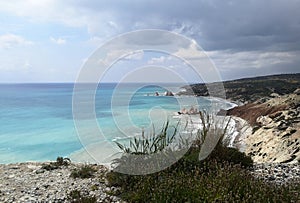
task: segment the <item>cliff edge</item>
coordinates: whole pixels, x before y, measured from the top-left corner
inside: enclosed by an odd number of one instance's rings
[[[248,122],[252,128],[252,132],[243,138],[246,153],[252,156],[253,160],[258,163],[295,163],[300,162],[300,73],[295,74],[291,74],[264,76],[252,78],[247,78],[223,82],[224,87],[226,94],[226,98],[239,104],[239,106],[232,108],[226,112],[227,115],[240,117]],[[186,94],[200,96],[209,96],[207,89],[205,84],[195,84],[183,87],[184,91],[178,93],[180,95]]]

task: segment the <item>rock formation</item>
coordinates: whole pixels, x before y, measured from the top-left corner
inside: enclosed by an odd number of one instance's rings
[[[166,91],[164,95],[167,96],[174,96],[174,94],[170,91]]]
[[[246,148],[245,152],[251,156],[255,162],[267,162],[284,163],[297,162],[300,158],[300,95],[294,94],[289,94],[282,96],[278,96],[271,98],[266,98],[256,102],[233,108],[227,112],[228,115],[232,115],[240,117],[248,121],[253,128],[253,133],[247,136],[245,140],[246,144]]]

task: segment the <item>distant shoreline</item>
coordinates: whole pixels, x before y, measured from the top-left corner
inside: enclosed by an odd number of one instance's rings
[[[286,85],[291,83],[294,85],[290,85],[290,88],[294,89],[294,86],[298,84],[296,79],[300,74],[294,74],[290,75],[281,75],[269,76],[265,76],[254,78],[249,78],[232,81],[228,81],[232,83],[227,83],[227,87],[225,81],[224,85],[228,88],[230,88],[225,90],[230,93],[231,91],[231,96],[225,99],[221,98],[197,95],[196,96],[200,96],[213,101],[214,100],[221,101],[225,103],[232,105],[226,109],[224,110],[230,110],[243,104],[249,103],[254,99],[257,97],[250,95],[248,96],[252,99],[243,101],[246,103],[242,103],[239,99],[235,100],[236,97],[232,94],[233,90],[240,90],[239,84],[240,85],[244,85],[245,87],[249,86],[250,90],[254,84],[255,87],[265,83],[264,79],[268,78],[267,82],[266,87],[270,88],[269,87],[268,85],[275,85],[274,90],[275,91],[283,85],[285,84]],[[56,84],[59,88],[61,84],[63,87],[64,85],[65,84],[73,85],[75,83],[50,83],[50,86],[52,86],[56,87]],[[127,83],[130,85],[139,84],[143,84],[148,85],[150,84],[140,83]],[[276,85],[278,81],[284,81],[284,83],[280,84],[279,82],[280,86],[276,86]],[[263,91],[266,89],[253,89],[256,91]],[[239,91],[236,91],[235,95],[239,97]],[[261,100],[267,100],[267,97],[262,97]],[[288,90],[283,90],[279,89],[283,93]],[[263,94],[267,94],[269,92],[262,92]],[[245,94],[242,94],[242,96],[247,96],[246,92]],[[291,78],[286,78],[289,76],[294,76]],[[48,85],[47,83],[43,83],[42,85]],[[236,86],[228,86],[228,84],[234,85]],[[177,85],[178,89],[182,87]],[[23,84],[26,85],[33,85],[26,83],[28,84]],[[176,85],[177,83],[170,83]],[[108,84],[114,84],[112,83],[105,83]],[[35,86],[38,83],[34,83]],[[18,88],[18,86],[20,84],[16,84]],[[190,96],[194,96],[196,95],[188,95]],[[171,84],[169,83],[164,83],[167,84]],[[248,91],[246,87],[245,92],[246,90]],[[13,163],[17,163],[15,162],[10,162]],[[254,82],[252,81],[250,80],[254,80]],[[283,86],[284,88],[287,86]],[[116,84],[118,83],[113,83]],[[268,97],[270,96],[269,94]],[[57,154],[60,155],[62,154]]]

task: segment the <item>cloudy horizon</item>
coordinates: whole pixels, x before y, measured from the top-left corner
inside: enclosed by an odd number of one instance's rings
[[[199,44],[214,63],[221,76],[222,80],[226,80],[256,76],[286,73],[299,73],[300,57],[300,0],[285,1],[281,0],[274,0],[222,1],[218,0],[206,1],[202,0],[182,1],[141,1],[135,0],[118,2],[105,0],[97,1],[70,1],[48,0],[43,1],[31,0],[23,1],[0,1],[0,82],[74,82],[85,61],[103,43],[123,33],[144,29],[162,29],[180,34],[194,40]],[[151,63],[161,61],[167,57],[148,55],[147,60]],[[110,78],[113,82],[115,78]]]

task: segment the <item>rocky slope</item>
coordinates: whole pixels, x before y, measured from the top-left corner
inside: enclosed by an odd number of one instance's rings
[[[234,101],[240,105],[226,112],[227,115],[239,117],[245,119],[250,125],[252,132],[244,136],[237,137],[236,144],[243,147],[243,151],[252,156],[253,160],[258,163],[296,163],[300,158],[300,73],[296,74],[276,75],[242,79],[223,82],[226,93],[226,99]],[[182,87],[186,90],[178,94],[191,94],[199,96],[208,96],[208,92],[205,84],[194,84],[194,85]],[[241,143],[241,138],[245,143]]]
[[[57,169],[48,171],[42,168],[42,166],[48,163],[18,163],[16,164],[0,164],[0,202],[70,202],[75,201],[70,196],[71,192],[76,190],[80,192],[82,196],[95,197],[98,202],[123,202],[118,198],[109,194],[117,190],[117,188],[111,187],[107,187],[105,184],[104,174],[109,170],[103,166],[97,165],[91,165],[96,171],[93,177],[83,179],[70,177],[72,170],[81,168],[84,164],[72,164],[68,166],[62,166]]]
[[[274,98],[270,98],[261,100],[231,109],[227,113],[228,115],[232,115],[240,117],[248,121],[253,128],[253,133],[249,135],[245,138],[246,146],[245,152],[251,156],[255,162],[277,162],[281,163],[296,162],[300,159],[300,100],[299,89],[294,93],[281,96],[278,95]]]

